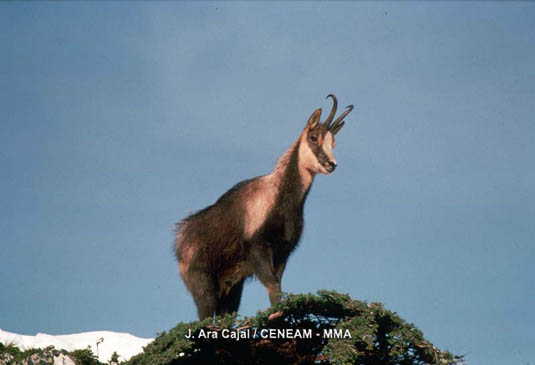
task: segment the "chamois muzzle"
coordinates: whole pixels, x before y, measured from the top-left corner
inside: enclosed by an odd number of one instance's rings
[[[331,173],[336,169],[337,165],[338,164],[332,161],[328,161],[325,165],[326,170],[330,173]]]

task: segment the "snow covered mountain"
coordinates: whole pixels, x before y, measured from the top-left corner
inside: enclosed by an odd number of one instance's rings
[[[140,338],[127,333],[119,333],[108,331],[97,331],[66,335],[51,335],[40,333],[34,336],[21,335],[4,331],[0,328],[0,342],[5,345],[12,344],[18,347],[22,350],[26,350],[32,348],[45,348],[52,345],[57,349],[64,349],[68,351],[90,347],[94,354],[98,354],[99,361],[107,363],[114,351],[118,352],[120,361],[126,360],[142,351],[144,346],[153,341],[153,339],[147,338]]]

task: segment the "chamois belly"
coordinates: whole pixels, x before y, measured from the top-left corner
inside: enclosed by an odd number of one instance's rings
[[[254,269],[248,261],[244,260],[237,263],[233,266],[223,271],[218,277],[219,293],[220,297],[228,294],[232,287],[238,283],[242,280],[254,274]]]
[[[243,246],[248,247],[252,245],[265,245],[271,249],[274,264],[278,265],[280,260],[284,260],[295,248],[301,235],[303,226],[303,219],[302,215],[296,215],[292,216],[281,214],[272,214],[254,236],[251,240],[243,243]],[[228,294],[232,287],[244,279],[255,274],[255,269],[247,257],[247,249],[243,254],[239,256],[238,260],[231,265],[226,266],[218,274],[219,295],[222,296]],[[228,263],[235,260],[229,260]]]

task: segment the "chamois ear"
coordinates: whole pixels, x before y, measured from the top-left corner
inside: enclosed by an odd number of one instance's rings
[[[308,120],[307,125],[310,131],[318,127],[322,110],[323,109],[319,108],[318,109],[314,111]]]

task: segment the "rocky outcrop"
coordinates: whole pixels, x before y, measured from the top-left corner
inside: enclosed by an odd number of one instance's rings
[[[63,351],[58,350],[51,346],[44,349],[37,350],[26,356],[24,356],[24,352],[18,352],[16,357],[9,353],[0,353],[0,365],[42,365],[46,364],[55,365],[77,365],[77,362],[73,358]]]

